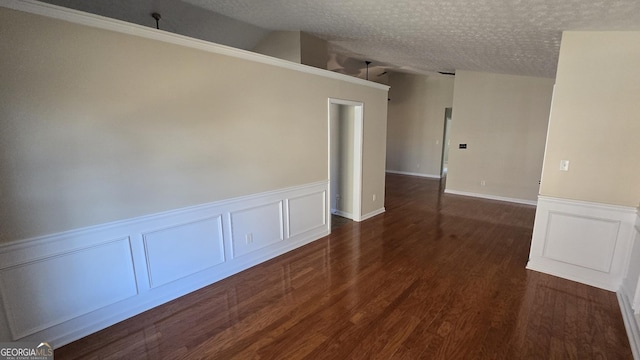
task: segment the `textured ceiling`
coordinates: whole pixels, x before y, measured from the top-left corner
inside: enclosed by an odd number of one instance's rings
[[[160,26],[162,30],[247,50],[251,50],[259,41],[270,33],[268,30],[233,19],[211,11],[205,11],[200,7],[176,0],[46,0],[40,0],[48,3],[116,19],[151,27],[156,27],[155,20],[150,16],[154,11],[161,14]]]
[[[421,72],[467,70],[548,77],[555,77],[562,30],[640,30],[640,0],[375,0],[182,0],[194,5],[270,30],[306,31],[329,41],[331,51],[355,58],[373,60],[375,65],[387,65],[392,68]]]

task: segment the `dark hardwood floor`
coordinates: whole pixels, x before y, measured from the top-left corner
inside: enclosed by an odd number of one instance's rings
[[[55,351],[55,359],[373,359],[633,359],[615,294],[602,290],[525,269],[528,256],[535,210],[528,206],[442,194],[440,181],[390,174],[387,178],[386,213],[361,223],[347,223],[325,238],[65,346]]]

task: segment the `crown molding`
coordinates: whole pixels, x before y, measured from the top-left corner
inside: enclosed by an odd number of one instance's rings
[[[248,51],[164,31],[101,16],[46,3],[30,0],[0,0],[0,6],[11,9],[92,27],[155,40],[208,52],[260,63],[346,82],[369,87],[381,90],[388,91],[389,86],[338,73],[288,61]]]

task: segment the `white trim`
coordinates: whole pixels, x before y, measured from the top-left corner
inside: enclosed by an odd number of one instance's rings
[[[213,207],[227,206],[243,202],[254,199],[280,195],[288,192],[292,192],[325,185],[328,183],[325,179],[317,182],[289,187],[285,189],[272,190],[250,195],[246,195],[203,204],[196,205],[137,217],[129,219],[119,220],[107,223],[91,226],[35,237],[0,244],[0,255],[9,252],[14,252],[24,248],[46,245],[53,242],[72,237],[82,236],[89,232],[104,231],[112,229],[112,228],[129,226],[143,221],[147,221],[165,217],[175,217],[179,215],[199,211],[205,211]]]
[[[0,342],[13,341],[39,341],[45,339],[56,348],[258,264],[328,235],[330,231],[326,193],[328,181],[324,181],[261,193],[134,218],[0,245],[0,288],[8,289],[15,283],[38,283],[45,273],[46,284],[36,287],[29,295],[31,301],[23,301],[25,295],[4,290],[0,292]],[[102,293],[87,285],[95,281],[108,282],[112,279],[119,279]],[[198,252],[213,248],[219,249],[216,261],[200,257]],[[161,234],[164,238],[155,243],[157,251],[149,252],[149,234]],[[242,256],[233,257],[231,251],[235,241],[241,241],[244,247]],[[243,211],[249,216],[231,228],[232,215]],[[295,207],[284,206],[291,200],[305,197],[314,201],[299,202]],[[283,229],[289,225],[298,229],[295,234],[283,233]],[[170,274],[159,280],[151,278],[153,269],[159,274]],[[277,209],[269,209],[267,216],[263,216],[265,205],[278,204]],[[76,295],[80,302],[66,301],[67,294]],[[89,272],[77,271],[83,268],[83,264],[90,264],[94,267]],[[122,246],[105,248],[104,244],[114,243],[114,238]],[[51,291],[58,288],[65,289],[51,297]],[[92,297],[99,296],[103,303],[96,304]],[[116,264],[108,259],[120,260]],[[57,260],[65,255],[65,261]],[[162,251],[168,245],[170,250]],[[48,303],[53,306],[39,306]]]
[[[614,292],[619,288],[619,284],[616,283],[612,284],[607,281],[603,281],[579,274],[577,275],[570,271],[568,271],[561,266],[558,266],[558,262],[544,259],[530,259],[526,265],[526,269],[535,271],[580,283],[606,290]]]
[[[386,211],[384,207],[379,209],[378,209],[368,213],[362,216],[360,221],[363,221],[369,219],[373,217],[381,214],[385,212]]]
[[[354,171],[353,180],[354,184],[353,189],[353,219],[357,221],[362,221],[362,193],[363,189],[362,184],[363,162],[363,141],[364,131],[363,133],[364,126],[363,122],[364,104],[362,104],[354,107],[354,144],[353,163]]]
[[[436,175],[428,174],[409,172],[392,170],[386,170],[386,173],[396,174],[403,175],[421,177],[435,179],[440,179],[443,177],[439,175]]]
[[[506,197],[492,195],[467,192],[448,189],[446,188],[444,192],[449,194],[467,196],[500,201],[509,202],[527,205],[533,206],[537,206],[537,202],[535,201],[523,199]]]
[[[363,155],[364,103],[355,101],[333,98],[328,98],[327,108],[328,140],[327,152],[329,181],[328,192],[328,199],[332,199],[333,195],[333,190],[331,187],[332,174],[331,170],[332,164],[331,151],[332,147],[331,142],[331,136],[332,132],[331,125],[331,104],[354,106],[354,115],[353,120],[354,124],[353,155],[353,186],[352,191],[353,195],[352,212],[353,212],[349,218],[355,221],[361,221],[362,191],[362,172],[363,163],[362,159]]]
[[[86,26],[132,35],[196,49],[208,52],[256,62],[329,78],[388,91],[389,86],[338,73],[288,61],[248,51],[193,38],[122,21],[46,3],[30,0],[0,0],[0,6],[11,9],[44,16]]]
[[[635,229],[635,235],[631,245],[631,249],[629,255],[625,277],[622,284],[621,291],[627,298],[636,314],[640,314],[640,265],[638,262],[640,258],[640,210],[634,227]]]
[[[639,325],[629,302],[625,295],[620,292],[616,292],[625,327],[634,359],[640,360],[640,334]]]
[[[331,213],[335,215],[339,216],[353,220],[353,214],[339,210],[335,209],[332,209]]]
[[[638,208],[626,206],[591,202],[580,200],[568,199],[552,197],[540,195],[538,197],[539,201],[544,201],[548,203],[553,203],[557,204],[578,206],[584,208],[590,208],[596,210],[604,210],[627,213],[632,214],[637,214]]]
[[[286,215],[285,220],[286,238],[294,237],[300,234],[314,230],[318,228],[327,226],[327,218],[330,217],[326,210],[327,196],[327,190],[317,192],[308,194],[301,196],[292,197],[287,199],[285,203],[285,213]],[[299,202],[317,195],[321,195],[323,206],[321,210],[321,214],[322,218],[320,222],[314,224],[312,223],[307,227],[300,229],[293,229],[291,225],[292,223],[291,214],[292,202],[294,210],[299,207],[295,205]]]
[[[539,196],[527,268],[611,291],[620,291],[623,287],[623,280],[627,272],[634,234],[633,226],[636,215],[635,208]]]
[[[363,103],[361,102],[349,100],[334,98],[330,98],[330,102],[334,104],[340,105],[353,106],[363,106]]]

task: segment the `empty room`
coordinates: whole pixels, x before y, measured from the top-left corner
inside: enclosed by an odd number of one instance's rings
[[[36,354],[41,358],[78,359],[640,359],[640,3],[634,0],[599,2],[508,1],[288,1],[146,0],[140,1],[0,0],[0,356]]]

